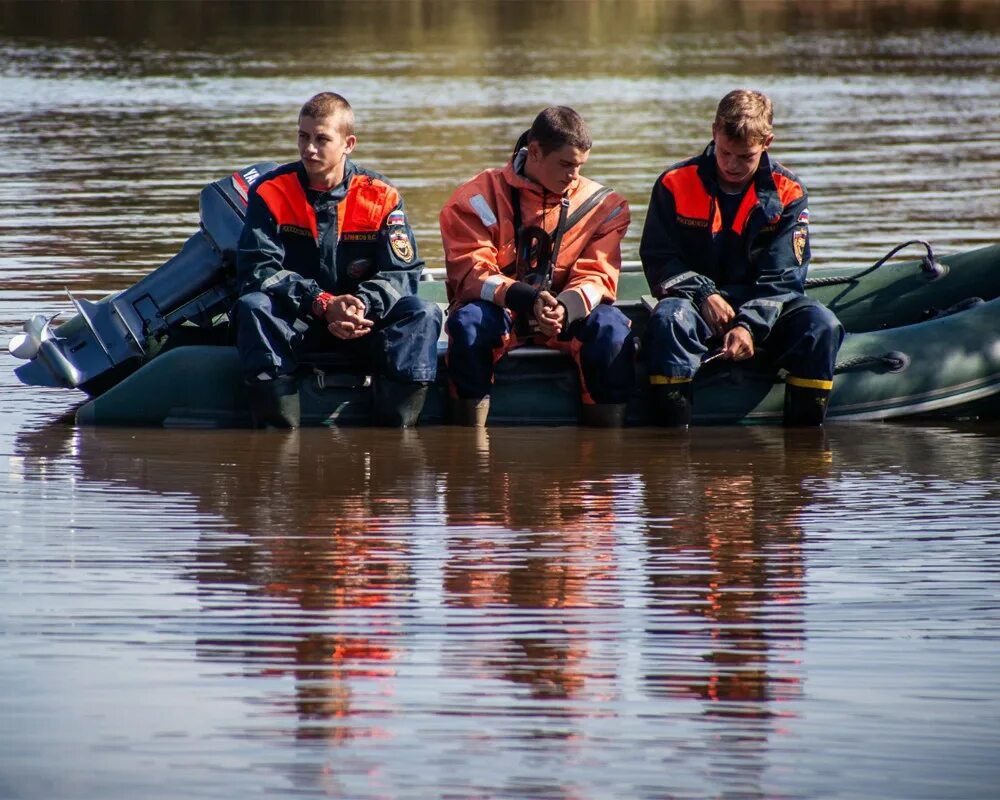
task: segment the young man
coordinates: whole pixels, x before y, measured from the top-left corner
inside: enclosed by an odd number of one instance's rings
[[[375,375],[375,423],[401,427],[415,424],[423,405],[428,385],[436,376],[437,342],[443,319],[437,306],[415,296],[423,265],[397,189],[386,178],[347,159],[356,144],[353,110],[341,95],[326,92],[315,95],[301,109],[298,122],[299,161],[281,166],[262,178],[252,189],[237,255],[237,270],[241,295],[234,308],[238,348],[249,389],[255,425],[297,427],[300,416],[295,372],[301,352],[336,351],[366,361]]]
[[[767,155],[772,140],[773,103],[762,93],[743,89],[730,92],[719,102],[712,130],[713,140],[701,155],[667,169],[654,185],[640,245],[640,256],[648,283],[658,302],[643,336],[655,422],[670,426],[686,426],[692,418],[692,379],[709,348],[720,348],[722,358],[740,361],[752,357],[759,346],[765,348],[772,363],[787,370],[784,419],[787,425],[819,425],[824,421],[836,356],[843,337],[843,328],[831,311],[802,294],[809,261],[807,192],[798,178]]]
[[[634,342],[628,319],[614,305],[621,262],[620,244],[631,220],[625,198],[580,175],[593,144],[585,121],[570,107],[551,107],[539,113],[506,167],[487,170],[457,189],[439,216],[446,260],[447,290],[452,310],[447,323],[449,338],[448,362],[454,420],[460,424],[485,425],[495,362],[507,351],[528,341],[570,353],[579,367],[583,395],[582,422],[602,426],[621,426],[634,379]]]

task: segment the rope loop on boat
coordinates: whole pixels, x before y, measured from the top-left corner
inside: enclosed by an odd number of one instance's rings
[[[865,367],[883,367],[887,372],[894,373],[900,372],[908,367],[911,359],[908,355],[899,351],[890,351],[880,355],[855,357],[838,363],[833,372],[837,374]]]
[[[948,268],[936,260],[930,244],[923,240],[910,240],[895,247],[873,265],[853,275],[809,278],[804,283],[805,288],[835,285],[854,282],[878,269],[900,250],[911,245],[921,245],[927,251],[921,263],[921,269],[929,275],[930,280],[934,280],[946,274]]]

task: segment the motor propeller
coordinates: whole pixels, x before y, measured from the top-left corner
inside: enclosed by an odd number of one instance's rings
[[[43,342],[55,337],[50,328],[51,322],[56,319],[60,312],[48,318],[42,314],[36,314],[24,322],[22,326],[24,333],[16,335],[9,340],[7,347],[8,351],[18,359],[27,360],[33,359],[38,353]]]

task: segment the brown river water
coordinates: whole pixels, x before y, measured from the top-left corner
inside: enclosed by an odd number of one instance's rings
[[[606,431],[530,428],[260,432],[75,428],[63,420],[83,396],[19,386],[6,351],[0,357],[0,799],[15,800],[218,798],[996,798],[1000,770],[1000,422],[837,425],[807,433],[765,427]],[[64,289],[93,300],[130,283],[169,257],[196,228],[200,187],[256,160],[293,160],[296,108],[315,91],[332,88],[352,100],[359,120],[358,161],[386,173],[401,187],[428,266],[442,266],[436,213],[458,182],[502,160],[535,113],[552,102],[575,106],[591,123],[596,143],[586,172],[625,193],[634,210],[624,258],[635,261],[651,182],[667,166],[703,148],[718,97],[740,84],[765,89],[776,102],[775,154],[809,185],[815,268],[867,265],[905,239],[928,238],[944,254],[1000,241],[1000,4],[992,2],[676,2],[24,3],[0,2],[0,343],[34,312],[71,311]]]

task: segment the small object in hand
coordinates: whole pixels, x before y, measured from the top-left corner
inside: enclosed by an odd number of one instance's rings
[[[703,367],[712,362],[722,357],[725,351],[722,347],[706,354],[702,359],[699,366]]]

